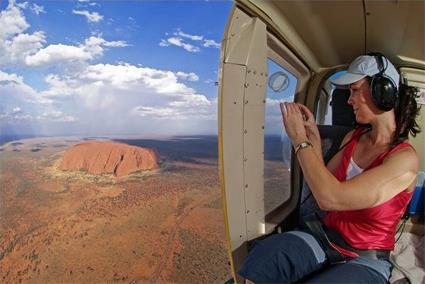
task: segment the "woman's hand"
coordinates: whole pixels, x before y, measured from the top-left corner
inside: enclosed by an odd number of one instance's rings
[[[321,143],[321,139],[320,135],[314,116],[310,110],[305,106],[301,104],[297,104],[304,118],[304,124],[307,137],[309,139],[316,151],[316,155],[317,153],[320,158],[322,156]]]
[[[321,161],[323,161],[321,142],[320,134],[316,124],[314,116],[310,110],[305,106],[301,104],[293,103],[281,103],[281,107],[282,115],[285,127],[289,137],[292,141],[293,145],[297,145],[302,142],[308,140],[312,143],[314,151]]]
[[[306,131],[304,124],[304,120],[303,115],[298,104],[285,102],[280,104],[283,120],[287,134],[292,141],[293,145],[297,145],[307,140],[307,136]]]

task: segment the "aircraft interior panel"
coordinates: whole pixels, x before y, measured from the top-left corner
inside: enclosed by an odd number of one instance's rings
[[[222,110],[219,118],[219,122],[221,126],[220,138],[219,140],[221,153],[220,157],[222,161],[220,164],[222,168],[223,173],[232,172],[232,175],[222,175],[222,181],[224,191],[223,196],[226,200],[227,204],[231,204],[233,210],[227,213],[228,222],[235,225],[230,227],[231,244],[232,248],[238,248],[246,239],[246,230],[245,199],[240,197],[243,193],[243,135],[242,131],[238,132],[233,129],[243,129],[243,97],[245,77],[245,67],[240,65],[230,64],[225,64],[222,71],[224,77],[221,88],[221,92],[227,95],[220,95],[220,103]],[[232,82],[227,84],[228,78],[232,78]]]
[[[425,57],[425,40],[423,35],[425,34],[425,24],[423,21],[425,9],[423,1],[366,1],[366,18],[367,22],[366,37],[366,46],[368,51],[379,50],[386,55],[396,64],[402,64],[417,65],[415,61],[408,58],[422,58],[422,67],[424,63],[423,60]]]

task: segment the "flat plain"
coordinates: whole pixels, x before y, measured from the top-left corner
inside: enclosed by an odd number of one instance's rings
[[[227,256],[217,160],[217,136],[197,136],[193,137],[176,137],[164,139],[117,139],[116,142],[157,149],[162,161],[159,170],[134,173],[120,179],[108,174],[94,175],[83,171],[67,172],[58,169],[64,151],[85,139],[65,137],[25,139],[8,143],[0,148],[0,283],[147,283],[175,282],[180,283],[223,283],[231,277]]]

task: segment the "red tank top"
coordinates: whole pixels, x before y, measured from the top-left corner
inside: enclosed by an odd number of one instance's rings
[[[412,196],[412,192],[407,192],[406,189],[384,203],[374,207],[360,210],[338,211],[329,211],[323,220],[327,227],[334,229],[340,233],[349,245],[356,249],[366,250],[369,249],[394,250],[396,228]],[[353,135],[354,139],[345,147],[341,163],[334,173],[334,176],[340,181],[346,181],[346,176],[347,168],[356,146],[358,144],[360,135],[363,129],[359,128],[354,131]],[[368,170],[381,164],[386,156],[398,150],[412,146],[407,143],[401,143],[392,148],[381,153],[364,171]],[[341,248],[342,253],[349,256],[355,256]]]

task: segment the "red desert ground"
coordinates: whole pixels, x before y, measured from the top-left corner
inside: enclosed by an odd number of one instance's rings
[[[5,144],[0,149],[0,283],[103,283],[120,282],[125,283],[166,282],[189,283],[223,283],[231,277],[227,257],[217,164],[217,138],[213,136],[179,137],[167,139],[122,139],[115,141],[72,138],[43,138],[19,140]]]

